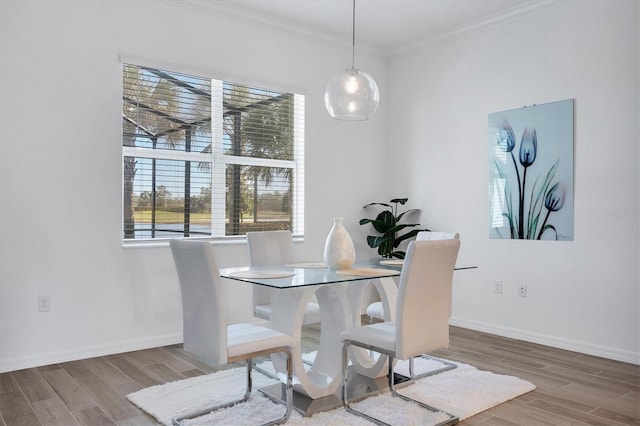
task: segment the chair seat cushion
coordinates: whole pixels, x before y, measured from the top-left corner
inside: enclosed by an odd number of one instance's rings
[[[350,340],[363,343],[383,349],[391,352],[395,352],[396,334],[396,327],[394,322],[386,322],[352,328],[345,330],[340,333],[340,341]]]
[[[227,327],[228,357],[230,360],[234,358],[280,346],[284,346],[293,347],[294,342],[291,336],[261,325],[246,323],[240,323],[231,325]]]

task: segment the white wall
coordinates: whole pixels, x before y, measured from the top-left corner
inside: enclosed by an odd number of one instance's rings
[[[575,2],[493,28],[433,43],[389,59],[388,135],[393,148],[390,164],[395,171],[393,187],[408,194],[412,201],[423,208],[422,223],[434,229],[460,231],[462,242],[460,262],[479,265],[476,271],[456,272],[452,324],[636,363],[640,363],[639,274],[639,66],[638,2],[634,0],[590,0]],[[544,242],[489,240],[488,235],[488,160],[487,117],[489,113],[569,98],[575,98],[575,237],[573,242]],[[503,280],[503,295],[493,294],[493,280]],[[529,286],[526,299],[516,296],[519,283]]]
[[[304,243],[297,243],[299,260],[321,260],[324,241],[335,216],[342,216],[360,249],[364,243],[364,230],[357,224],[363,205],[377,196],[377,169],[383,161],[385,100],[372,120],[362,123],[346,123],[330,119],[324,108],[323,94],[326,83],[334,73],[347,67],[351,58],[350,40],[341,46],[278,33],[159,1],[74,1],[0,0],[0,134],[3,142],[0,158],[0,223],[4,223],[0,248],[0,371],[181,341],[181,311],[177,279],[168,247],[123,248],[121,244],[121,53],[223,73],[228,76],[306,89],[306,230]],[[232,321],[250,316],[248,287],[229,284]],[[247,264],[244,243],[214,246],[221,267]],[[372,74],[385,93],[385,61],[377,56],[359,52],[359,65]],[[38,313],[37,296],[52,296],[51,313]]]

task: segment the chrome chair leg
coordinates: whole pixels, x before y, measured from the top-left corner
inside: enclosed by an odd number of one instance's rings
[[[388,356],[388,382],[390,391],[393,396],[408,402],[412,402],[432,412],[442,413],[448,416],[448,419],[435,425],[438,426],[456,425],[459,421],[458,417],[422,402],[406,396],[397,392],[394,380],[394,362],[395,358],[393,352],[388,352],[372,346],[349,340],[345,340],[343,345],[342,360],[342,370],[343,376],[342,393],[342,402],[345,410],[353,414],[366,419],[380,426],[390,426],[388,423],[353,408],[349,404],[347,393],[347,373],[348,347],[352,345],[375,351]]]
[[[459,366],[451,361],[441,359],[437,359],[433,357],[426,354],[418,355],[419,358],[434,360],[441,363],[445,365],[444,367],[424,373],[416,375],[414,369],[414,358],[409,358],[409,371],[411,379],[416,380],[422,378],[427,377],[447,371],[453,370]]]
[[[363,412],[356,410],[349,405],[347,391],[348,379],[347,375],[348,363],[348,351],[349,341],[345,341],[342,352],[342,374],[343,380],[341,393],[343,406],[345,410],[353,414],[366,419],[380,426],[392,426]]]
[[[286,355],[287,382],[285,386],[286,400],[286,411],[282,417],[273,421],[264,424],[261,426],[270,426],[277,425],[285,423],[289,418],[292,411],[293,395],[293,380],[292,376],[293,372],[292,361],[292,356],[291,352],[288,348],[284,348],[283,351]]]
[[[435,425],[438,426],[454,425],[460,422],[458,417],[422,402],[406,396],[397,392],[393,377],[394,375],[393,370],[393,366],[394,356],[391,354],[387,354],[389,357],[389,385],[390,391],[392,395],[401,399],[408,402],[413,402],[426,409],[433,412],[437,412],[442,413],[450,417],[448,419]]]
[[[250,395],[252,388],[251,359],[247,359],[246,362],[247,373],[246,375],[247,379],[245,392],[242,398],[222,404],[221,404],[184,415],[172,419],[172,424],[175,426],[183,426],[182,421],[202,416],[210,413],[224,408],[228,408],[247,401]]]
[[[171,421],[173,426],[184,426],[183,421],[205,415],[221,409],[232,407],[238,404],[246,402],[250,397],[252,389],[252,358],[246,358],[246,389],[242,398],[229,402],[221,404],[174,418]],[[285,386],[286,400],[285,402],[280,401],[279,404],[286,405],[286,410],[283,416],[275,420],[266,423],[261,426],[271,426],[285,423],[289,418],[292,411],[293,392],[292,365],[292,355],[289,347],[279,348],[278,352],[284,352],[286,356],[287,382]],[[255,354],[258,355],[265,355],[263,354]]]

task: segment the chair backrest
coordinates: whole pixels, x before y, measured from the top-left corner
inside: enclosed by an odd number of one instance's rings
[[[270,231],[248,232],[246,234],[249,252],[250,264],[253,266],[263,266],[282,265],[293,261],[293,241],[291,232],[287,230],[281,231]]]
[[[247,232],[246,235],[248,246],[250,262],[250,266],[271,266],[282,265],[293,261],[293,241],[291,232],[286,229],[281,231],[265,231]],[[254,310],[257,305],[271,305],[275,296],[276,290],[260,286],[253,286],[252,294]]]
[[[434,231],[419,231],[416,236],[416,241],[431,240],[456,239],[459,239],[459,233],[446,232]]]
[[[409,243],[400,279],[397,301],[396,316],[396,356],[400,359],[405,359],[438,349],[445,348],[449,346],[449,321],[451,306],[452,279],[460,244],[460,239],[448,239],[446,240],[414,241]]]
[[[448,232],[432,231],[420,231],[416,236],[416,241],[433,240],[459,239],[459,233]],[[449,310],[449,315],[451,315],[451,306]]]
[[[183,339],[185,351],[190,352],[206,363],[213,366],[227,364],[227,329],[226,308],[220,275],[210,244],[204,241],[172,239],[170,245],[177,271],[181,290],[183,314]]]

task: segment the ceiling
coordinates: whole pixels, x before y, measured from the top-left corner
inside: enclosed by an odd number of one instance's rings
[[[568,0],[356,0],[356,46],[383,54],[390,55],[445,37],[477,30],[489,25],[495,25],[506,22],[559,5]],[[167,0],[173,3],[210,13],[248,22],[257,26],[263,26],[352,45],[352,18],[353,4],[351,0]]]

